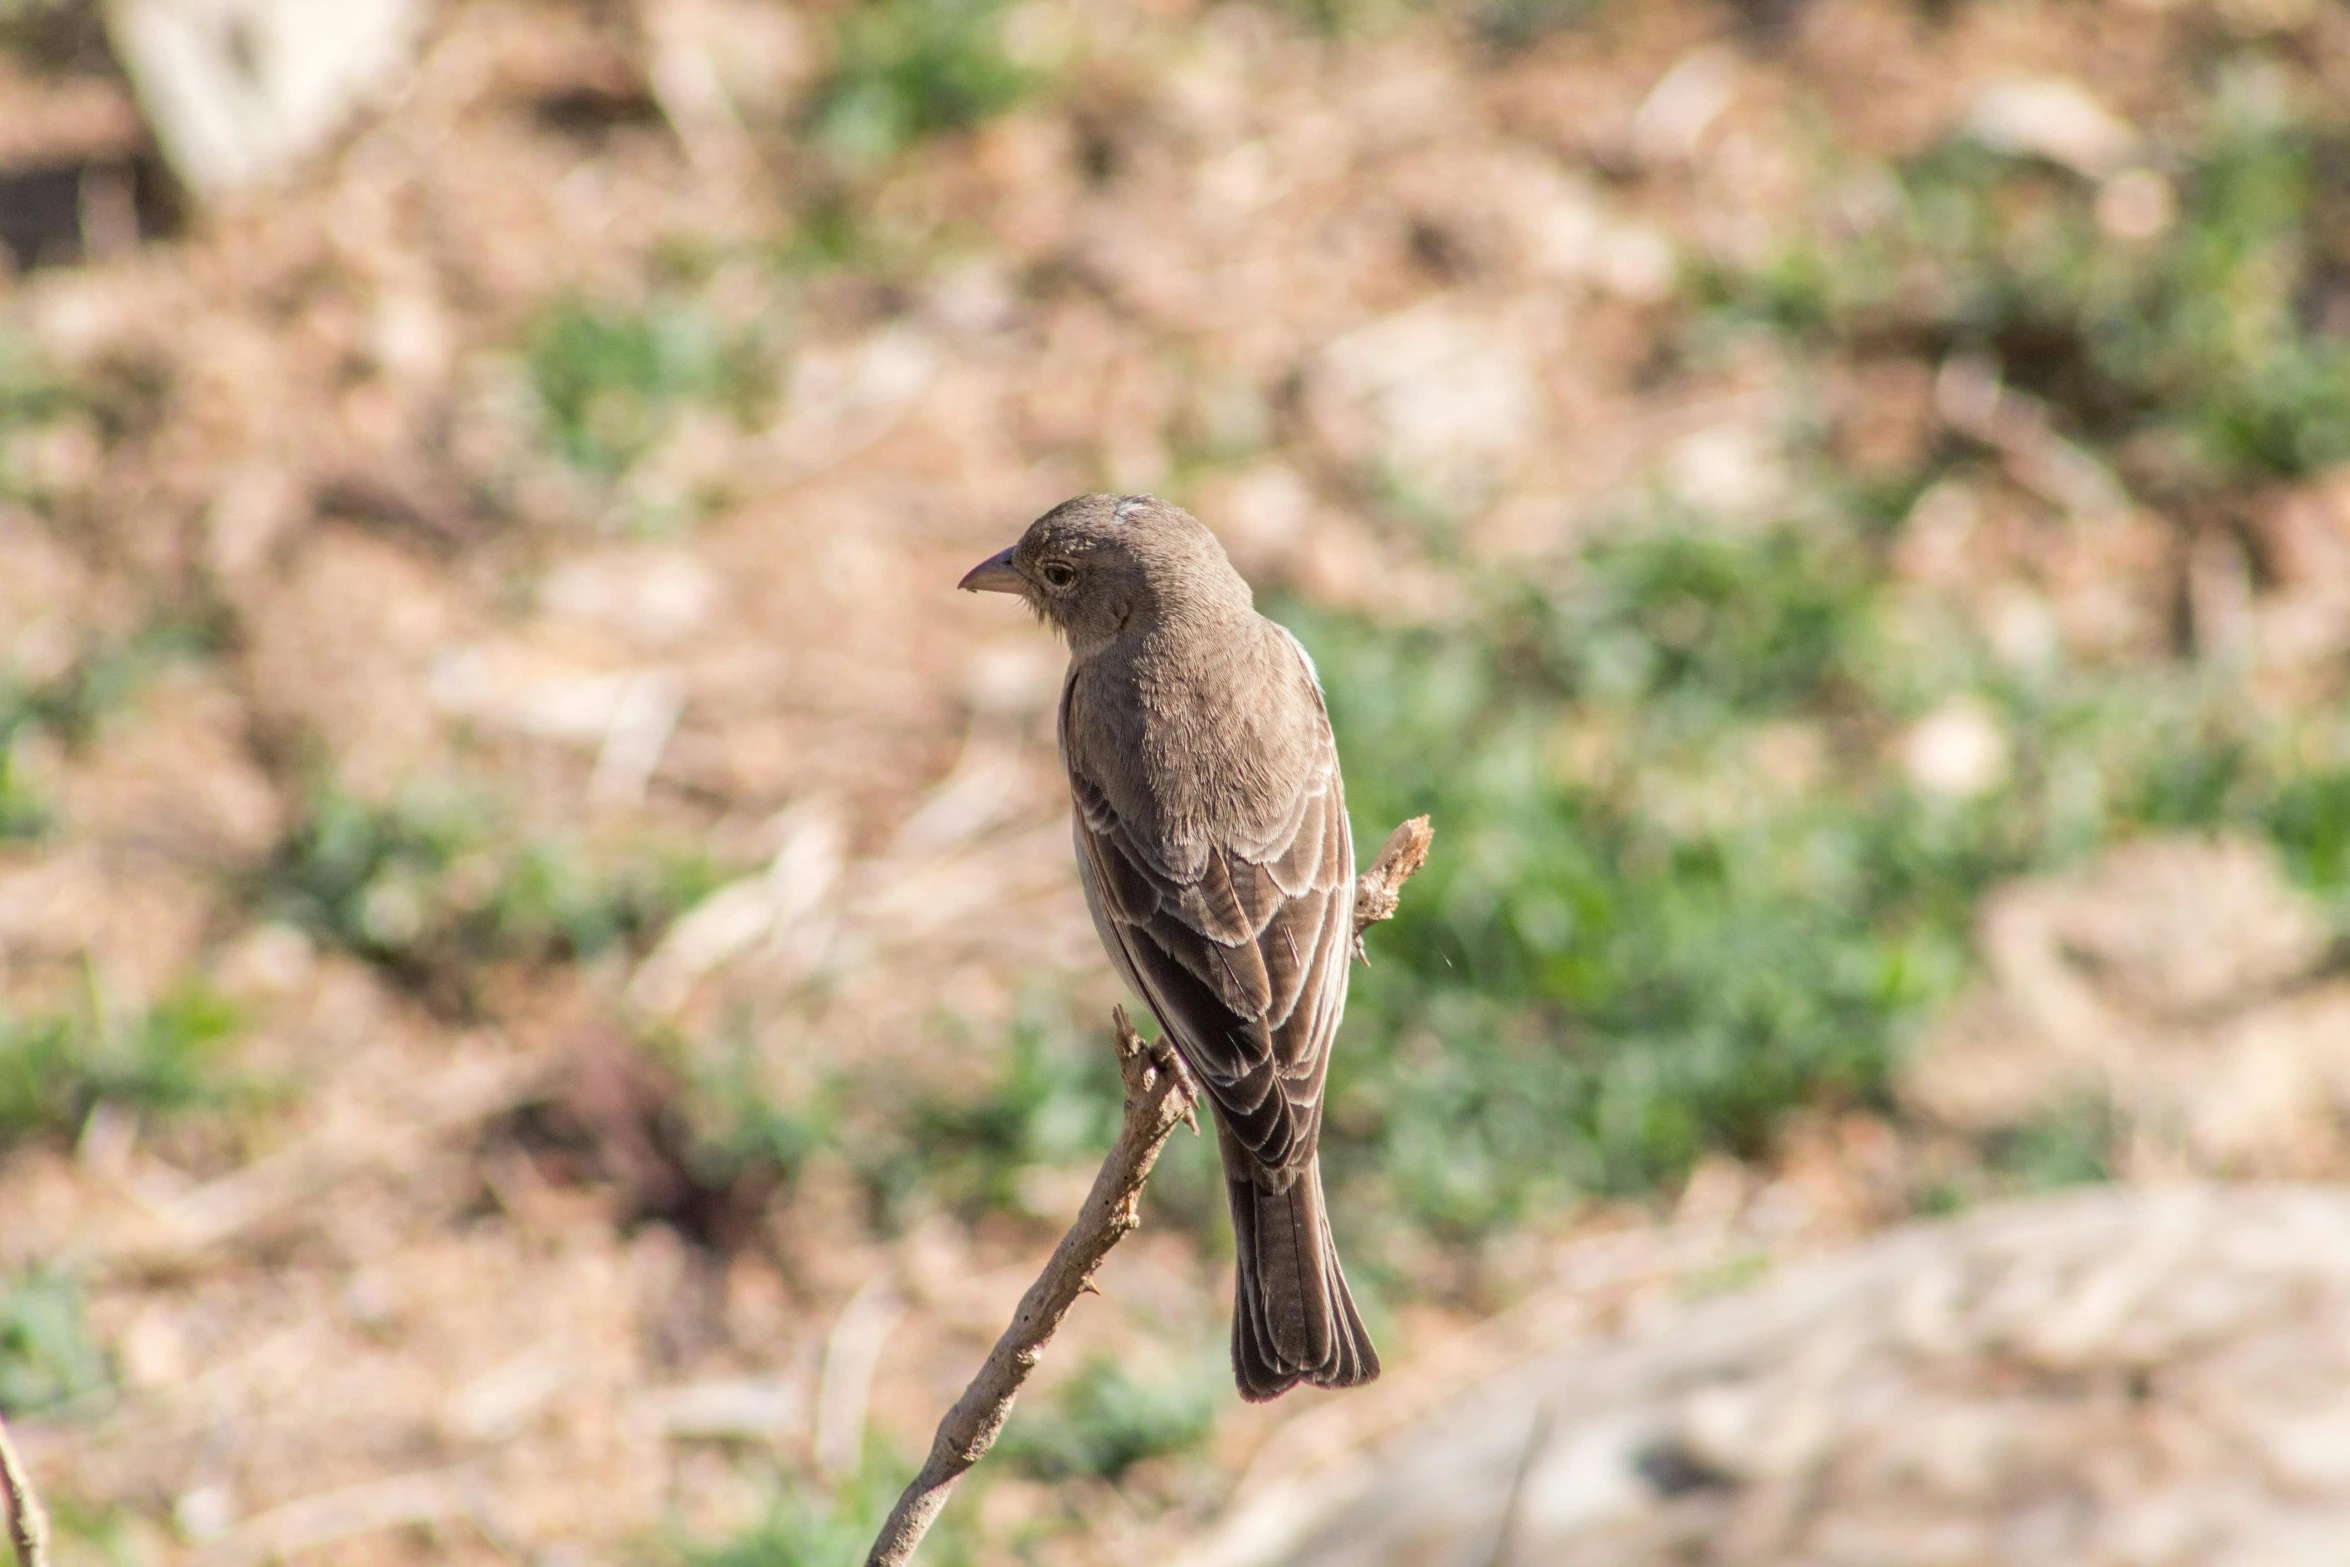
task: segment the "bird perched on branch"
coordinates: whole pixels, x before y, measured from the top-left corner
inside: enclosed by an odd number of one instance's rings
[[[1256,613],[1250,590],[1212,534],[1185,510],[1148,496],[1087,495],[1060,504],[961,580],[962,589],[1017,595],[1066,639],[1072,653],[1059,708],[1059,745],[1072,789],[1077,860],[1094,923],[1116,969],[1150,1008],[1208,1099],[1217,1128],[1239,1260],[1231,1352],[1241,1395],[1262,1402],[1301,1382],[1340,1388],[1373,1380],[1380,1364],[1349,1292],[1330,1233],[1317,1154],[1324,1087],[1354,946],[1355,865],[1337,757],[1314,665],[1289,632]]]

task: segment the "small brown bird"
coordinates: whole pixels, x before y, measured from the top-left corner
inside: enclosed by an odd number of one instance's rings
[[[1072,654],[1059,705],[1059,746],[1072,788],[1078,865],[1093,919],[1114,966],[1151,1009],[1208,1097],[1218,1130],[1238,1257],[1232,1351],[1238,1389],[1250,1401],[1269,1400],[1302,1381],[1337,1388],[1372,1381],[1380,1364],[1351,1297],[1331,1238],[1317,1158],[1323,1087],[1345,999],[1353,943],[1354,857],[1335,748],[1314,666],[1291,634],[1255,613],[1251,592],[1211,533],[1183,509],[1148,496],[1083,495],[1040,516],[1018,542],[967,573],[962,589],[1016,594],[1066,638]]]

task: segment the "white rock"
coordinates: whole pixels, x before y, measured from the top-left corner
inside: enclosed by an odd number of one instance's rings
[[[331,135],[353,109],[396,77],[409,58],[421,17],[413,0],[113,0],[107,7],[108,32],[166,156],[183,181],[201,196],[215,196],[272,179]]]
[[[2139,145],[2136,131],[2105,109],[2077,83],[2052,77],[1995,81],[1978,94],[1966,122],[1966,132],[1974,140],[1997,151],[2043,157],[2094,179],[2115,172],[2132,159]]]
[[[2177,215],[2176,195],[2168,178],[2152,169],[2138,168],[2125,170],[2104,181],[2098,193],[2094,211],[2099,227],[2111,237],[2126,241],[2144,241],[2158,236],[2170,228]]]
[[[192,1541],[202,1543],[216,1540],[227,1534],[237,1520],[237,1504],[233,1492],[224,1484],[207,1484],[194,1487],[178,1495],[173,1502],[173,1521],[183,1535]]]
[[[1435,1562],[1656,1562],[1703,1558],[1725,1562],[2002,1563],[2006,1567],[2339,1560],[2350,1474],[2350,1427],[2341,1414],[2349,1362],[2340,1328],[2350,1291],[2350,1202],[2332,1188],[2186,1187],[2163,1192],[2110,1188],[1982,1209],[1958,1221],[1911,1226],[1843,1256],[1792,1266],[1758,1288],[1707,1301],[1667,1300],[1651,1323],[1590,1343],[1574,1323],[1393,1435],[1317,1449],[1313,1465],[1274,1471],[1226,1525],[1181,1559],[1186,1567],[1418,1567]],[[2180,1295],[2216,1277],[2244,1287],[2179,1331]],[[2022,1351],[2032,1330],[2051,1325],[2085,1336],[2055,1363]],[[1659,1433],[1674,1436],[1693,1473],[1639,1462]],[[1948,1326],[1907,1333],[1923,1278]],[[2156,1375],[2133,1384],[2121,1372],[2157,1352]]]
[[[1563,1535],[1641,1513],[1653,1502],[1635,1467],[1635,1454],[1653,1433],[1647,1421],[1637,1418],[1595,1423],[1572,1440],[1549,1446],[1526,1476],[1522,1511],[1526,1523],[1546,1536]]]
[[[1612,223],[1602,235],[1594,277],[1603,288],[1621,298],[1636,302],[1652,302],[1664,298],[1672,289],[1678,265],[1677,253],[1663,230],[1636,222]]]
[[[1786,475],[1779,454],[1765,434],[1746,425],[1726,424],[1703,429],[1679,440],[1669,452],[1666,464],[1668,479],[1676,493],[1691,506],[1735,518],[1752,519],[1776,506],[1787,495]]]
[[[1921,792],[1953,800],[1973,799],[1998,787],[2009,774],[2009,744],[1995,714],[1978,698],[1962,697],[1951,700],[1911,728],[1901,743],[1901,760],[1907,776]]]
[[[1732,45],[1716,43],[1692,51],[1664,73],[1637,111],[1632,126],[1633,149],[1643,161],[1657,163],[1687,157],[1735,98],[1738,54]]]

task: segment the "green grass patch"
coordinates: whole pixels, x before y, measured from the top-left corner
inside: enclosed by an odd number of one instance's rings
[[[2298,475],[2350,455],[2350,127],[2299,121],[2276,103],[2260,72],[2222,69],[2196,136],[2163,162],[2171,172],[2134,174],[2144,233],[2115,233],[2116,196],[2094,183],[2062,169],[1955,140],[1901,164],[1871,198],[1843,204],[1756,272],[1699,279],[1700,294],[1727,311],[1844,351],[1940,356],[1962,350],[1991,356],[2009,383],[2049,400],[2079,439],[2169,453],[2148,482],[2202,489],[2266,475]]]
[[[884,1193],[899,1202],[917,1186],[961,1211],[1029,1212],[1030,1175],[1092,1165],[1115,1139],[1122,1114],[1123,1091],[1113,1054],[1106,1040],[1086,1041],[1075,1028],[1050,1023],[1031,1007],[1013,1024],[1007,1048],[973,1095],[938,1092],[916,1100],[893,1158],[875,1171]]]
[[[1076,1017],[1057,1006],[1032,997],[1020,1007],[1000,1049],[966,1038],[942,1046],[972,1065],[968,1076],[911,1087],[895,1082],[837,1083],[825,1097],[834,1105],[861,1104],[871,1108],[873,1124],[841,1141],[885,1218],[936,1203],[971,1219],[989,1213],[1057,1221],[1075,1178],[1089,1177],[1119,1133],[1124,1094],[1107,1020]],[[1224,1199],[1212,1141],[1180,1130],[1163,1152],[1145,1196],[1152,1218],[1205,1237],[1222,1216]],[[1155,1026],[1145,1013],[1136,1023],[1148,1031]]]
[[[689,1552],[685,1559],[695,1567],[852,1567],[867,1551],[894,1495],[866,1494],[852,1487],[851,1493],[830,1498],[812,1490],[794,1487],[780,1493],[765,1519],[746,1533],[713,1548]]]
[[[74,388],[52,371],[21,335],[0,330],[0,497],[21,500],[36,499],[31,483],[14,468],[11,436],[29,431],[77,408],[82,403]],[[4,40],[13,24],[6,6],[0,5],[0,40]]]
[[[1004,40],[1005,11],[996,0],[868,0],[841,10],[835,23],[833,67],[816,95],[812,124],[821,143],[850,164],[877,163],[922,138],[969,129],[1011,107],[1037,85],[1038,73],[1012,56]]]
[[[1228,1374],[1219,1360],[1210,1367],[1159,1377],[1139,1376],[1113,1357],[1097,1356],[1089,1360],[1040,1407],[1021,1406],[1006,1428],[999,1451],[1016,1470],[1035,1479],[1056,1483],[1079,1477],[1116,1482],[1132,1467],[1144,1460],[1195,1451],[1214,1429]]]
[[[726,331],[704,308],[687,299],[659,299],[641,308],[609,306],[566,295],[544,308],[525,336],[525,361],[552,446],[570,464],[598,478],[615,479],[667,437],[683,410],[696,405],[714,408],[747,426],[759,417],[771,398],[777,369],[772,348],[758,333]]]
[[[1816,519],[1750,535],[1708,535],[1669,521],[1602,539],[1550,580],[1493,585],[1473,621],[1407,630],[1298,608],[1283,611],[1319,662],[1345,763],[1360,842],[1421,811],[1437,822],[1437,852],[1357,975],[1345,1042],[1334,1063],[1326,1147],[1342,1188],[1341,1212],[1466,1240],[1584,1193],[1635,1192],[1678,1177],[1706,1150],[1756,1154],[1795,1106],[1887,1105],[1890,1075],[1917,1025],[1966,978],[1975,903],[1997,878],[2054,868],[2138,831],[2230,827],[2268,832],[2308,883],[2338,894],[2350,845],[2350,784],[2297,765],[2296,736],[2257,711],[2230,679],[2186,665],[2021,675],[1897,590],[1871,528]],[[1899,759],[1906,727],[1957,697],[1993,715],[2006,765],[1974,798],[1937,796],[1913,784]]]
[[[35,1414],[107,1388],[112,1378],[107,1360],[87,1333],[81,1290],[69,1277],[57,1273],[37,1271],[12,1280],[0,1280],[0,1412],[11,1416]]]
[[[854,1567],[862,1561],[912,1470],[890,1456],[882,1444],[870,1442],[857,1472],[829,1491],[797,1476],[781,1476],[765,1518],[744,1532],[720,1544],[676,1546],[664,1554],[684,1567]],[[926,1537],[920,1559],[944,1567],[964,1567],[977,1559],[966,1503],[975,1488],[968,1482]]]
[[[459,790],[416,787],[380,804],[329,789],[318,791],[266,875],[257,900],[267,912],[418,984],[469,992],[472,979],[487,964],[589,960],[612,949],[644,949],[675,915],[715,888],[719,871],[705,856],[647,845],[594,845],[556,838],[529,839],[514,831],[496,803]]]
[[[92,640],[63,670],[43,680],[27,681],[0,671],[0,840],[42,837],[55,823],[55,809],[34,780],[29,755],[44,737],[68,747],[87,743],[105,720],[133,704],[146,685],[173,663],[208,655],[219,648],[219,627],[198,620],[162,619],[119,641]]]
[[[710,1189],[729,1188],[742,1180],[767,1177],[789,1183],[815,1153],[839,1146],[844,1086],[832,1081],[799,1098],[778,1091],[758,1041],[747,1024],[737,1019],[706,1043],[671,1034],[642,1041],[656,1057],[671,1065],[683,1083],[682,1112],[691,1141],[690,1161],[695,1179]]]
[[[34,839],[44,835],[54,822],[54,807],[34,778],[30,761],[31,733],[27,728],[0,725],[0,841]]]
[[[1534,46],[1553,34],[1594,23],[1605,10],[1607,0],[1271,0],[1271,10],[1298,20],[1316,34],[1332,40],[1376,37],[1420,19],[1434,17],[1470,36],[1494,54],[1505,56]]]
[[[15,1139],[42,1133],[74,1133],[98,1103],[110,1102],[151,1114],[169,1114],[217,1106],[235,1099],[243,1089],[223,1060],[238,1031],[237,1013],[226,1001],[200,986],[190,984],[131,1017],[112,1017],[96,1004],[81,1012],[0,1017],[0,1148]]]
[[[2114,1160],[2120,1128],[2115,1107],[2103,1098],[2088,1097],[2052,1105],[2027,1123],[1995,1133],[1986,1147],[1986,1167],[1995,1180],[2030,1191],[2042,1191],[2111,1180],[2115,1173]]]
[[[1980,1202],[2110,1181],[2118,1176],[2124,1119],[2114,1105],[2101,1096],[2084,1093],[2047,1102],[2017,1124],[1998,1127],[1974,1139],[1965,1161],[1931,1172],[1911,1196],[1913,1208],[1925,1214],[1953,1214]]]
[[[1046,1226],[1061,1224],[1120,1130],[1124,1095],[1107,1020],[1078,1017],[1059,1001],[1030,996],[1001,1035],[982,1038],[952,1020],[936,1025],[936,1073],[910,1075],[900,1067],[833,1067],[806,1079],[780,1066],[745,1015],[728,1020],[709,1036],[654,1035],[642,1043],[677,1074],[695,1178],[716,1189],[746,1177],[789,1183],[817,1156],[839,1161],[862,1189],[875,1224],[892,1231],[942,1209],[970,1222],[992,1215]],[[1212,1248],[1223,1248],[1223,1186],[1211,1139],[1181,1131],[1164,1149],[1144,1198],[1149,1222],[1179,1228]]]

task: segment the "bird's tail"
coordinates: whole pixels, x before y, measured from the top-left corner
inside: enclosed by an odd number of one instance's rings
[[[1380,1362],[1351,1297],[1329,1229],[1318,1164],[1309,1164],[1281,1189],[1273,1189],[1266,1175],[1231,1174],[1236,1161],[1227,1161],[1228,1193],[1235,1231],[1237,1266],[1232,1355],[1239,1392],[1252,1403],[1272,1399],[1301,1381],[1332,1389],[1366,1383],[1379,1376]]]

